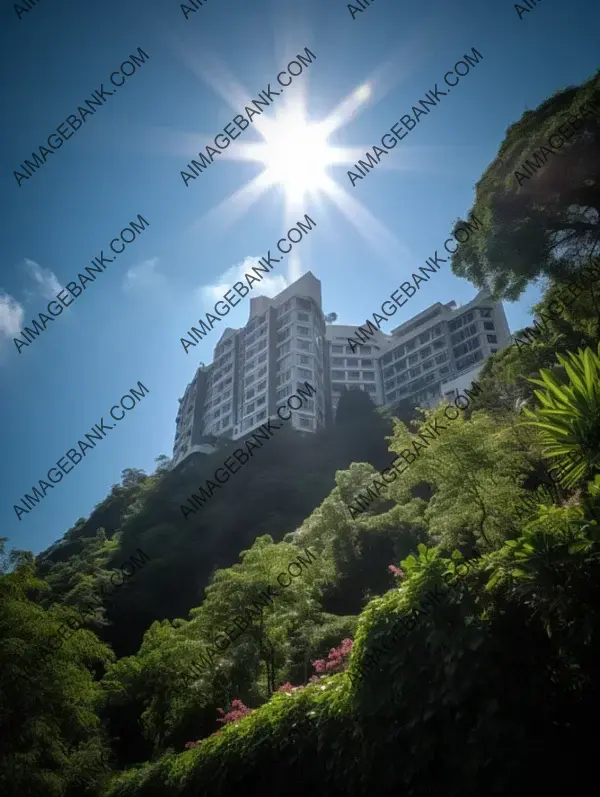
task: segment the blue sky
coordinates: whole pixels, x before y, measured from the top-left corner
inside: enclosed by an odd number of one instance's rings
[[[344,165],[331,166],[329,174],[351,201],[346,214],[328,197],[308,197],[303,208],[318,226],[297,248],[300,271],[311,270],[322,282],[324,312],[338,312],[338,323],[362,323],[435,248],[440,250],[455,219],[470,209],[474,185],[495,154],[507,127],[558,89],[584,81],[595,72],[600,5],[584,0],[546,0],[520,20],[512,4],[503,0],[404,3],[379,0],[353,19],[346,4],[337,0],[210,1],[186,19],[174,0],[104,0],[100,3],[45,0],[19,19],[10,3],[2,3],[0,46],[5,57],[0,185],[4,226],[0,281],[0,431],[3,453],[0,511],[0,533],[12,546],[39,552],[102,500],[127,466],[152,471],[156,455],[171,454],[178,400],[200,361],[209,362],[224,323],[186,356],[179,338],[210,306],[211,286],[232,282],[231,276],[246,259],[264,255],[286,231],[281,187],[268,190],[243,214],[234,217],[232,195],[263,170],[261,164],[218,159],[186,188],[179,172],[242,109],[218,89],[236,84],[250,101],[307,45],[317,58],[286,92],[286,102],[304,95],[310,120],[324,119],[366,82],[372,94],[330,137],[329,144],[367,150],[466,53],[477,47],[484,60],[365,178],[352,187]],[[55,293],[74,277],[139,213],[151,224],[45,332],[19,354],[13,342],[13,330],[32,323]],[[12,506],[140,379],[151,393],[32,510],[19,521]],[[150,59],[20,188],[12,173],[66,118],[140,46]],[[470,301],[476,289],[444,268],[391,321],[386,331],[436,301]],[[511,330],[526,325],[540,290],[532,285],[517,304],[505,305]],[[285,261],[270,274],[269,291],[278,292],[294,275]],[[247,322],[248,301],[243,299],[226,320],[236,328]],[[261,138],[249,128],[229,148]],[[288,106],[280,99],[264,114],[275,117]]]

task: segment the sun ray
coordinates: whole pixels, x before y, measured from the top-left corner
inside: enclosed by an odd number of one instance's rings
[[[196,233],[203,224],[209,224],[212,229],[217,226],[224,231],[229,230],[266,191],[272,186],[265,178],[265,172],[261,173],[246,183],[240,188],[220,202],[200,218],[191,224],[190,230]]]
[[[410,259],[410,252],[387,227],[380,222],[350,193],[333,179],[332,169],[341,166],[353,167],[378,142],[379,136],[365,146],[340,146],[329,142],[330,136],[355,119],[368,107],[378,102],[413,73],[417,64],[428,59],[429,51],[421,46],[423,33],[409,36],[406,45],[377,67],[320,121],[310,120],[307,112],[308,74],[299,79],[283,97],[278,97],[273,109],[254,119],[242,142],[237,140],[219,154],[219,160],[256,163],[262,170],[232,194],[208,211],[192,226],[193,231],[206,221],[213,227],[221,223],[226,230],[236,222],[270,189],[282,192],[284,224],[291,226],[310,209],[330,200],[397,277],[399,261]],[[187,50],[184,57],[191,71],[209,85],[235,115],[252,102],[253,96],[219,57]],[[432,165],[404,146],[380,161],[380,172],[417,172]],[[297,278],[302,273],[299,253],[295,250],[287,260],[289,278]],[[210,138],[199,137],[192,146],[196,153],[209,143]],[[187,156],[192,137],[186,135]],[[221,108],[218,121],[227,116]]]
[[[326,191],[327,195],[352,224],[359,233],[373,248],[390,268],[390,272],[397,278],[400,272],[398,259],[411,260],[410,250],[384,225],[375,218],[361,202],[351,196],[333,181],[329,179]]]

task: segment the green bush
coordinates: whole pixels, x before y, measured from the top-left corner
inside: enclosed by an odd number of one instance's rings
[[[467,568],[460,552],[443,559],[437,550],[419,546],[419,554],[401,562],[407,577],[398,587],[369,602],[360,618],[348,670],[288,693],[276,693],[269,702],[182,755],[169,754],[157,762],[114,779],[104,797],[222,797],[240,792],[265,796],[321,794],[357,797],[367,794],[396,795],[399,790],[414,797],[443,793],[447,795],[492,795],[530,793],[530,783],[536,782],[536,793],[567,793],[571,787],[568,763],[576,760],[580,772],[594,739],[584,724],[594,716],[599,704],[594,678],[598,657],[598,606],[600,591],[597,543],[586,534],[591,525],[580,506],[540,510],[518,540],[509,540],[501,549],[472,560]],[[426,610],[422,608],[430,591],[441,597]],[[364,663],[377,650],[377,666],[370,669]]]

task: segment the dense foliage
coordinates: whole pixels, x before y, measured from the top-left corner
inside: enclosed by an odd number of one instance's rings
[[[486,363],[479,378],[481,393],[367,510],[353,519],[347,507],[412,439],[424,422],[444,422],[444,408],[378,413],[362,394],[346,393],[332,429],[316,437],[283,430],[201,510],[184,520],[179,506],[229,455],[231,443],[171,471],[162,457],[154,475],[128,469],[106,499],[38,558],[27,552],[0,553],[0,794],[10,797],[76,797],[227,797],[238,792],[268,796],[333,795],[502,795],[573,792],[574,779],[593,775],[594,721],[600,707],[598,678],[600,573],[600,321],[597,280],[574,306],[545,323],[544,333],[498,353]],[[539,230],[542,210],[559,226],[574,203],[589,209],[578,245],[592,255],[597,237],[592,167],[582,188],[583,170],[549,162],[526,217],[526,248],[516,220],[528,193],[507,187],[509,167],[545,136],[562,110],[590,95],[597,79],[556,96],[512,126],[477,198],[475,212],[493,223],[459,266],[475,281],[485,274],[514,294],[542,272],[549,280],[537,311],[541,316],[584,261],[563,245],[559,269]],[[102,595],[113,571],[141,547],[150,559],[81,629],[74,626],[83,606]],[[568,165],[585,160],[597,133],[592,123],[564,154]],[[582,460],[558,486],[549,477],[556,459],[568,452]],[[227,646],[219,643],[252,608],[253,617]],[[310,563],[290,569],[311,551]],[[263,598],[279,583],[272,601]],[[496,180],[497,201],[488,186]]]

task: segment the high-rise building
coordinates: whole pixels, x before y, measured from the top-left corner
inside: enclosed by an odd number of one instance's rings
[[[405,398],[415,399],[420,406],[433,406],[443,397],[455,396],[459,391],[475,380],[485,361],[490,355],[510,344],[511,336],[502,304],[492,300],[486,292],[480,291],[472,301],[458,308],[454,301],[444,304],[437,302],[396,328],[387,339],[387,348],[380,358],[381,375],[383,383],[383,404],[390,404]]]
[[[352,348],[347,341],[356,336],[356,326],[332,324],[326,327],[326,336],[329,346],[331,385],[331,403],[334,414],[341,394],[346,389],[360,389],[368,393],[376,405],[380,405],[384,403],[379,362],[380,355],[387,350],[387,336],[377,330],[368,341]]]
[[[344,389],[361,389],[368,393],[376,405],[392,404],[403,399],[415,399],[420,406],[433,406],[443,397],[451,398],[475,379],[487,357],[510,343],[511,337],[501,302],[494,302],[484,291],[459,309],[454,301],[434,304],[387,334],[377,331],[362,335],[362,343],[350,347],[349,339],[358,340],[356,326],[326,325],[321,303],[321,283],[310,271],[273,298],[260,296],[250,299],[250,319],[242,330],[226,329],[215,347],[213,363],[200,366],[180,401],[172,463],[174,467],[191,454],[212,452],[217,438],[240,439],[276,415],[276,408],[308,381],[317,391],[288,421],[299,431],[314,432],[329,425]]]
[[[250,433],[271,418],[276,418],[276,409],[308,381],[317,391],[298,411],[294,411],[288,423],[301,432],[313,432],[326,426],[331,415],[328,358],[325,336],[325,321],[321,307],[321,282],[308,272],[274,298],[260,296],[250,299],[250,317],[245,327],[239,330],[226,329],[214,350],[214,359],[211,365],[200,367],[180,402],[172,465],[176,466],[191,453],[212,451],[215,438],[224,437],[236,440]]]

